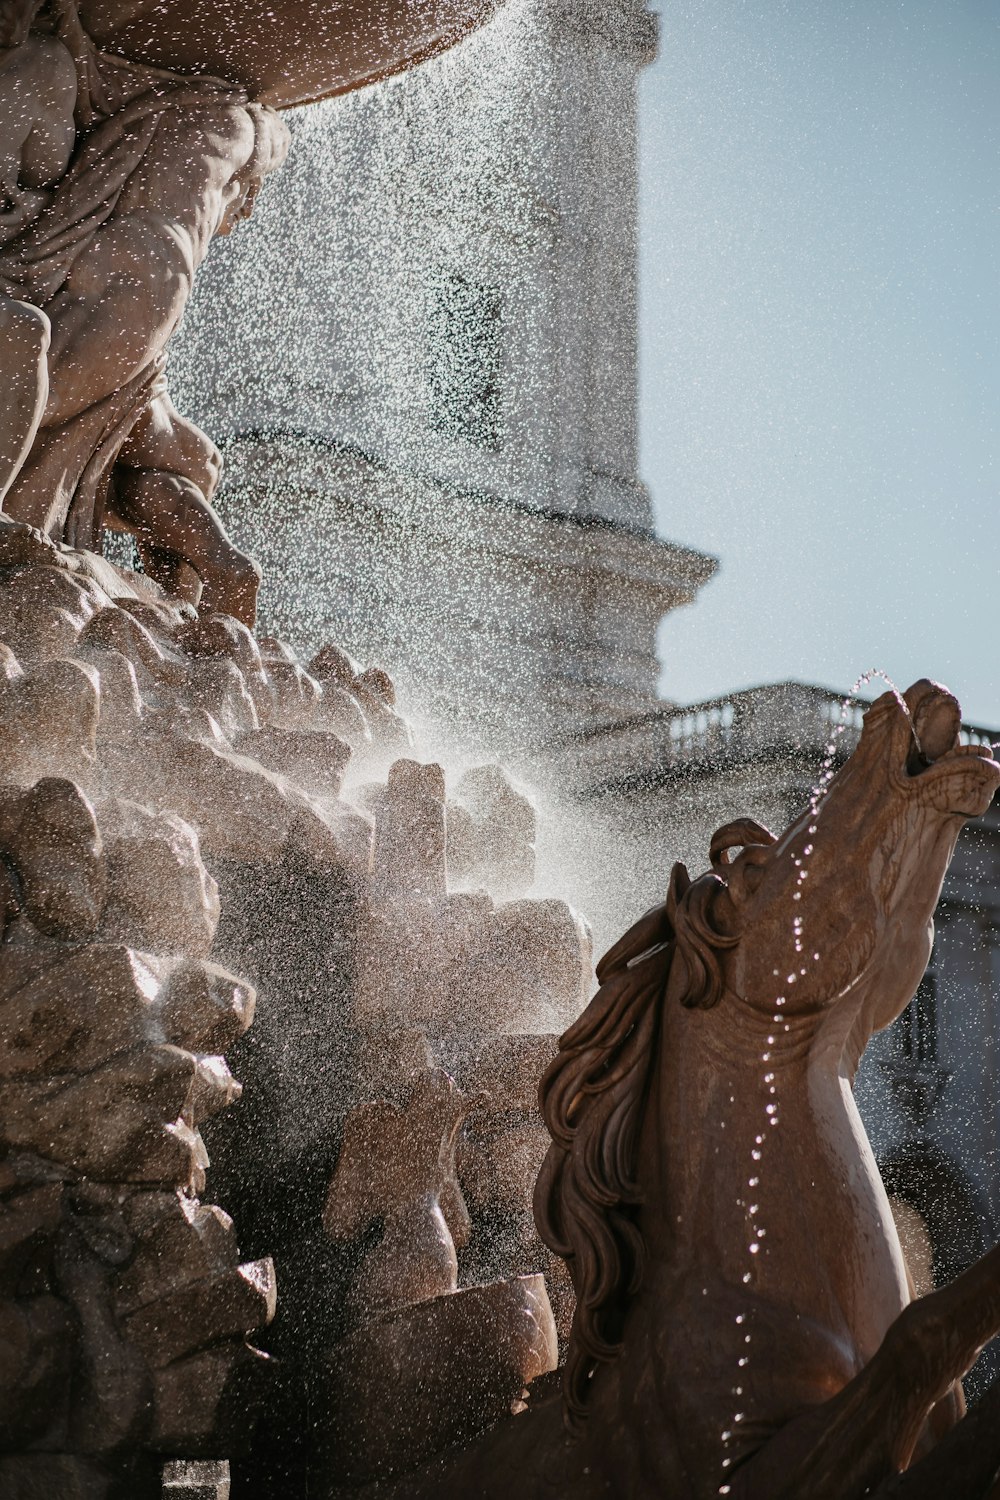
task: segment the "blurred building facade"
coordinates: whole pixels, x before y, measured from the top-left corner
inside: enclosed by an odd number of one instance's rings
[[[261,626],[306,647],[331,639],[389,667],[410,707],[501,741],[545,738],[654,705],[657,692],[656,628],[665,611],[692,600],[716,567],[713,559],[655,536],[650,498],[637,473],[637,76],[657,47],[657,20],[642,0],[511,0],[493,23],[449,54],[401,78],[310,110],[293,123],[293,151],[246,226],[212,251],[172,364],[178,402],[221,443],[228,471],[219,503],[236,539],[265,566]]]

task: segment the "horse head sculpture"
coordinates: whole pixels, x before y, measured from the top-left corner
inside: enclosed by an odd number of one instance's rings
[[[959,743],[960,706],[946,689],[921,680],[904,695],[888,692],[869,708],[856,751],[779,839],[749,819],[721,828],[710,843],[710,871],[693,880],[675,865],[665,903],[644,916],[598,965],[599,991],[562,1041],[539,1092],[552,1143],[536,1185],[536,1216],[542,1237],[568,1263],[578,1298],[560,1395],[532,1403],[449,1472],[450,1494],[547,1496],[850,1500],[873,1494],[924,1500],[942,1494],[985,1497],[1000,1465],[1000,1446],[980,1409],[966,1418],[959,1381],[983,1343],[1000,1329],[1000,1252],[995,1251],[950,1286],[915,1303],[890,1208],[852,1095],[853,1076],[867,1041],[906,1008],[931,954],[933,912],[961,825],[986,810],[1000,781],[990,746]]]

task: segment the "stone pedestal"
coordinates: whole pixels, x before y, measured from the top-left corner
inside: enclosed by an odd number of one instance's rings
[[[370,1321],[329,1352],[325,1362],[326,1387],[323,1396],[321,1453],[328,1485],[357,1484],[413,1469],[436,1452],[469,1440],[509,1412],[528,1382],[556,1366],[556,1333],[542,1275],[529,1275],[485,1286],[470,1287],[398,1311],[377,1321]]]
[[[173,1461],[163,1467],[162,1500],[230,1500],[230,1467],[227,1460],[197,1462]]]

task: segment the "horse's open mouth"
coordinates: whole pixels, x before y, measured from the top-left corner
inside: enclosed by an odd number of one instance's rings
[[[911,741],[906,766],[907,776],[916,777],[924,775],[933,768],[938,768],[971,758],[986,761],[996,767],[992,745],[987,742],[963,744],[960,739],[961,725],[961,711],[957,700],[947,691],[925,681],[915,685],[904,696],[911,720]]]
[[[906,768],[909,777],[919,777],[934,767],[939,767],[944,763],[950,763],[969,758],[984,760],[1000,769],[1000,765],[994,755],[995,746],[988,743],[980,743],[968,744],[956,743],[951,749],[936,758],[932,759],[914,745],[908,758]]]

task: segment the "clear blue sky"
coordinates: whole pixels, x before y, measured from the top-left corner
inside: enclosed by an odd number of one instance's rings
[[[902,687],[919,675],[935,676],[957,691],[968,718],[1000,728],[1000,353],[1000,5],[990,0],[681,0],[661,7],[661,54],[641,85],[641,235],[642,465],[663,534],[719,555],[721,570],[694,607],[673,613],[662,626],[663,692],[684,702],[759,682],[793,677],[846,689],[867,666],[882,666]]]

